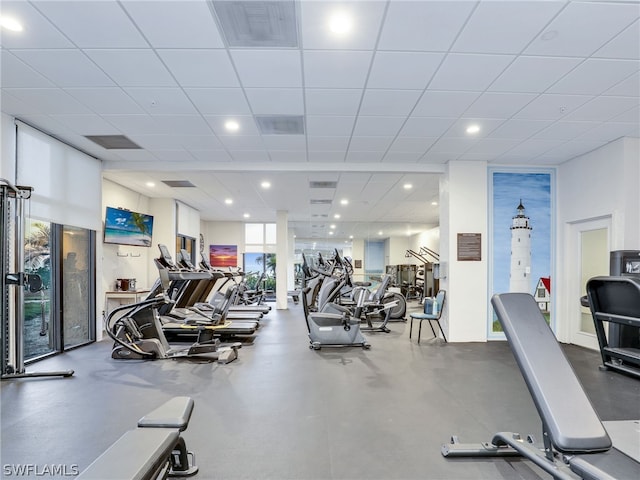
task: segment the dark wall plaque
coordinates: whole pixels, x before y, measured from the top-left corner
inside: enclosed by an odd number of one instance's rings
[[[457,257],[458,261],[481,261],[481,233],[457,233]]]
[[[355,266],[355,268],[360,268],[358,269],[362,268],[362,260],[354,260]]]

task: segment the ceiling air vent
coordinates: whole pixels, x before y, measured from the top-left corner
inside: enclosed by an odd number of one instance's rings
[[[162,182],[164,183],[170,187],[175,188],[194,187],[196,186],[189,181],[187,180],[163,180]]]
[[[337,188],[337,181],[309,181],[309,188],[330,188],[334,189]]]
[[[304,134],[303,116],[294,115],[256,115],[255,118],[258,127],[262,135],[300,135]]]
[[[127,137],[123,135],[95,135],[91,136],[84,136],[88,139],[108,150],[119,149],[141,149],[141,147],[132,141]]]
[[[291,1],[214,1],[213,6],[228,47],[264,48],[283,47],[298,48],[298,30],[296,21],[295,2]]]
[[[328,215],[326,214],[312,214],[311,217],[314,218],[328,218]]]
[[[311,199],[310,202],[310,204],[315,205],[330,205],[332,204],[332,200],[328,199]]]

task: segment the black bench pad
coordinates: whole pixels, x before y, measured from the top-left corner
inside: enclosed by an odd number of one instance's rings
[[[194,406],[194,402],[192,398],[183,396],[173,398],[143,417],[138,422],[138,427],[143,428],[173,428],[183,432],[187,428]]]
[[[151,428],[153,429],[136,429],[127,432],[112,445],[85,470],[76,478],[84,480],[149,480],[154,478],[168,460],[179,438],[179,432],[175,429]]]

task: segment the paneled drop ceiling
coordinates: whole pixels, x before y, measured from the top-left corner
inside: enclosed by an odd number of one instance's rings
[[[286,210],[298,236],[318,238],[410,234],[438,222],[438,179],[450,160],[485,161],[492,165],[554,166],[625,136],[639,137],[640,101],[640,3],[636,1],[286,1],[282,2],[177,0],[24,1],[2,1],[2,17],[14,17],[24,28],[19,32],[1,29],[1,110],[65,141],[104,161],[104,177],[151,197],[174,197],[198,209],[205,220],[244,221],[275,221],[276,210]],[[90,139],[110,135],[103,147]],[[477,134],[466,133],[471,124],[479,127]],[[235,121],[235,131],[225,127]]]

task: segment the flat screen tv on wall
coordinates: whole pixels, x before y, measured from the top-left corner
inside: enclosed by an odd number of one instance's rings
[[[104,237],[104,243],[137,246],[150,247],[152,243],[153,216],[112,207],[107,207],[105,216]]]

